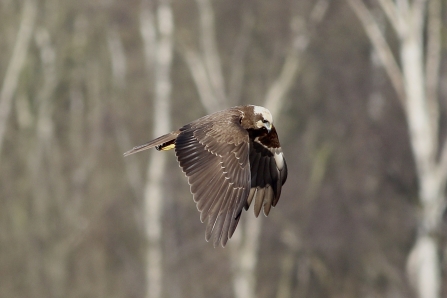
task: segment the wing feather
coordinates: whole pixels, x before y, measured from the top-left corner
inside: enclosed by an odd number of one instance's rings
[[[254,181],[255,184],[257,189],[256,193],[254,197],[255,202],[254,211],[256,217],[258,217],[261,210],[264,198],[265,190],[264,176],[265,170],[265,158],[261,157],[259,161],[259,166],[257,171],[257,175],[256,179],[252,179],[252,186]]]
[[[270,159],[266,157],[265,158],[264,180],[265,188],[265,192],[263,200],[263,207],[264,215],[267,216],[270,210],[273,199],[273,195],[272,186],[275,182],[272,179],[271,175],[270,174],[271,170],[270,168],[271,166]]]
[[[220,170],[220,166],[215,164],[206,168],[202,171],[197,172],[193,174],[190,178],[191,188],[191,192],[195,194],[196,194],[195,199],[196,199],[201,196],[199,194],[201,190],[206,190],[211,189],[212,191],[211,183],[214,182],[216,176],[221,175]]]
[[[263,157],[261,157],[259,161],[258,170],[254,173],[256,173],[256,179],[253,179],[252,177],[252,186],[254,181],[256,186],[264,187],[265,186],[264,182],[265,164],[265,158]]]
[[[210,115],[181,128],[175,143],[175,152],[180,165],[186,175],[198,209],[201,213],[201,221],[208,220],[205,234],[206,241],[212,240],[216,247],[219,243],[224,246],[233,233],[239,221],[240,215],[248,196],[250,187],[249,138],[248,132],[240,126],[239,118],[240,114],[234,113],[230,115]]]
[[[248,186],[247,188],[240,188],[238,189],[236,197],[240,199],[239,200],[237,207],[234,209],[233,218],[236,219],[232,221],[229,229],[229,233],[228,237],[231,238],[237,226],[241,216],[242,210],[245,204],[246,204],[246,200],[243,200],[243,198],[247,197],[249,190]]]
[[[222,206],[226,204],[225,200],[230,187],[229,185],[223,184],[221,189],[218,194],[214,200],[213,204],[210,209],[210,213],[208,216],[208,225],[206,231],[206,238],[208,242],[213,234],[213,243],[215,247],[218,240],[217,240],[220,236],[223,223],[222,221],[222,217],[219,217],[219,213]]]
[[[265,189],[264,201],[263,206],[264,207],[263,210],[265,216],[269,216],[268,215],[272,206],[273,198],[274,200],[274,195],[272,187],[269,185],[267,185]]]
[[[248,164],[249,154],[247,154],[245,146],[239,146],[239,148],[238,146],[234,152],[235,157],[238,159],[238,163],[243,166],[244,165]]]
[[[277,167],[276,168],[276,163],[274,159],[270,158],[270,175],[272,183],[272,185],[271,186],[274,194],[274,198],[272,202],[273,206],[275,206],[277,201],[278,201],[281,193],[282,184],[280,180],[280,173]]]
[[[251,170],[251,187],[245,207],[247,209],[254,200],[254,212],[257,217],[262,209],[266,217],[269,213],[271,208],[277,205],[283,185],[287,178],[287,165],[282,152],[275,128],[273,126],[271,132],[261,136],[253,137],[250,142],[250,150],[249,159]]]
[[[252,187],[249,192],[249,193],[245,207],[245,208],[247,211],[253,199],[256,192],[257,187]]]
[[[214,222],[212,223],[210,218],[212,213],[213,213],[213,209],[218,202],[224,191],[227,186],[224,182],[225,178],[223,174],[221,174],[221,175],[214,185],[215,189],[214,191],[212,190],[208,196],[203,199],[199,201],[199,203],[203,202],[203,210],[200,217],[202,222],[204,222],[208,217],[208,227],[209,225],[213,226]]]
[[[262,205],[264,197],[265,192],[265,188],[257,187],[256,189],[255,198],[254,213],[256,217],[258,217],[262,208]]]
[[[216,226],[218,233],[215,234],[214,247],[218,246],[220,241],[224,247],[228,239],[228,230],[230,225],[231,211],[230,209],[232,205],[233,194],[235,189],[229,186],[224,202],[225,205],[221,207],[218,213],[218,221],[219,225]]]
[[[250,155],[253,156],[253,160],[250,160],[251,172],[251,187],[253,187],[257,185],[257,176],[259,171],[261,158],[262,157],[259,153],[258,155],[254,150],[252,150],[253,154]]]

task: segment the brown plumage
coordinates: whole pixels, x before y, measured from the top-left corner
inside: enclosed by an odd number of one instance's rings
[[[275,128],[272,123],[271,113],[263,107],[250,105],[234,107],[205,116],[188,124],[177,130],[162,136],[142,145],[136,147],[123,154],[125,156],[154,147],[158,150],[168,150],[174,148],[180,166],[187,177],[194,200],[201,214],[200,218],[202,222],[208,220],[205,237],[208,242],[212,238],[215,248],[220,242],[223,247],[233,234],[239,221],[243,207],[247,210],[254,200],[254,212],[257,217],[262,209],[267,217],[272,206],[276,206],[281,193],[281,189],[287,178],[287,166],[283,155]]]

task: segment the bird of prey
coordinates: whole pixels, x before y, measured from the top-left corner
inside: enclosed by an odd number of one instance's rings
[[[124,157],[154,147],[158,150],[167,150],[174,149],[180,166],[187,177],[193,197],[198,209],[201,213],[200,217],[201,221],[208,220],[205,236],[207,241],[212,240],[215,248],[220,243],[224,247],[233,234],[239,221],[243,208],[247,209],[254,200],[254,212],[257,218],[263,206],[264,215],[268,215],[272,206],[276,206],[281,193],[281,189],[287,178],[287,167],[270,111],[263,107],[251,105],[235,107],[213,113],[196,120],[174,131],[127,151]]]

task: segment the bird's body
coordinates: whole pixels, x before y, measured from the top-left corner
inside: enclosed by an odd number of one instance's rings
[[[280,145],[270,112],[262,107],[250,105],[234,107],[205,116],[190,123],[177,130],[157,138],[145,144],[135,147],[124,154],[125,156],[154,147],[158,150],[165,150],[174,149],[180,166],[187,177],[194,199],[201,214],[201,221],[208,219],[206,231],[206,240],[213,238],[214,247],[221,243],[223,247],[236,229],[243,208],[247,209],[254,200],[254,212],[257,217],[264,205],[264,215],[269,213],[271,207],[276,205],[280,197],[281,189],[287,178],[287,166]]]

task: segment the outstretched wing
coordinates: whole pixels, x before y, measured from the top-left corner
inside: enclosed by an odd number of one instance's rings
[[[247,210],[254,199],[254,212],[257,218],[263,206],[264,213],[267,217],[272,206],[276,206],[280,196],[282,187],[287,178],[287,167],[275,128],[272,127],[271,133],[251,139],[249,158],[251,170],[251,187],[245,207]]]
[[[208,219],[206,230],[206,240],[209,241],[212,237],[215,248],[219,243],[224,246],[235,230],[239,221],[241,213],[247,199],[250,187],[249,140],[248,132],[240,124],[241,112],[236,110],[227,110],[206,116],[183,127],[175,142],[176,155],[180,165],[187,177],[194,199],[201,214],[201,221]]]

